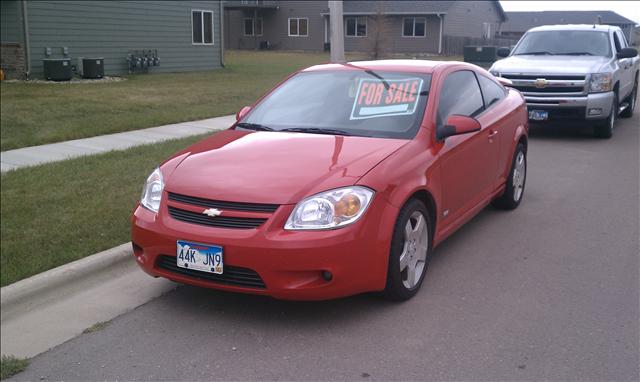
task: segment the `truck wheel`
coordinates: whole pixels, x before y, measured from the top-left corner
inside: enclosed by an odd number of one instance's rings
[[[432,230],[428,210],[422,202],[412,198],[405,205],[400,212],[394,228],[389,259],[386,286],[382,294],[384,298],[393,301],[404,301],[409,299],[417,293],[425,277],[431,255]]]
[[[497,199],[493,200],[492,205],[498,209],[512,210],[518,207],[523,197],[526,179],[527,166],[526,151],[523,144],[519,143],[516,148],[510,172],[508,176],[504,193]]]
[[[628,118],[632,117],[635,107],[637,97],[638,85],[638,79],[636,78],[632,92],[626,100],[628,104],[627,108],[619,115],[624,118]]]
[[[598,138],[608,139],[612,137],[615,124],[618,114],[618,98],[617,93],[614,92],[614,96],[613,100],[610,114],[606,120],[602,121],[598,121],[594,128],[594,135]]]

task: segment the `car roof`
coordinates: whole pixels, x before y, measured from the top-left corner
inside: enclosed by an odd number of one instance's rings
[[[585,24],[565,24],[563,25],[547,25],[531,28],[528,32],[548,31],[563,30],[581,30],[608,31],[613,27],[609,25]]]
[[[403,72],[424,73],[432,74],[437,67],[441,67],[453,65],[471,65],[456,61],[439,61],[410,59],[391,59],[387,60],[355,61],[342,64],[324,64],[311,66],[303,70],[305,72],[314,71],[354,69],[359,70],[370,70],[374,71],[378,70],[385,71]]]

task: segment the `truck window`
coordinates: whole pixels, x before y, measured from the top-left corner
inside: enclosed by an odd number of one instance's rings
[[[473,72],[466,70],[451,73],[445,80],[439,101],[437,116],[437,125],[442,126],[450,115],[460,115],[472,117],[476,116],[484,110],[484,105],[482,95],[476,77]]]
[[[622,48],[620,41],[616,32],[613,33],[614,42],[616,53],[620,52],[620,51]]]

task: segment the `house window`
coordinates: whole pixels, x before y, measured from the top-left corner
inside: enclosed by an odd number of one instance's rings
[[[243,21],[243,32],[245,36],[263,36],[263,19],[261,18],[256,19],[250,18],[244,18]]]
[[[402,37],[426,37],[426,18],[422,17],[408,17],[403,19],[403,26]]]
[[[209,45],[213,45],[213,12],[205,10],[192,10],[192,43],[195,44]]]
[[[288,20],[289,36],[304,37],[308,36],[308,18],[289,18]]]
[[[345,20],[345,33],[347,37],[367,37],[367,18],[363,16],[359,17],[347,17]]]

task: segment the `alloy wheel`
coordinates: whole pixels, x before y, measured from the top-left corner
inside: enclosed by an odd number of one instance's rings
[[[419,211],[414,211],[411,215],[406,224],[404,234],[405,238],[403,250],[399,258],[402,283],[408,289],[413,289],[419,282],[426,267],[426,262],[429,240],[429,229],[425,216]]]

